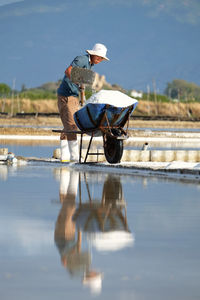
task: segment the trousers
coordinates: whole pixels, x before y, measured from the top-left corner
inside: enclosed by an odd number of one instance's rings
[[[59,95],[58,96],[57,95],[58,99],[57,105],[58,103],[58,108],[61,120],[64,128],[63,131],[74,131],[78,130],[73,117],[74,113],[79,109],[79,101],[78,97],[72,97],[74,96],[67,97]],[[69,141],[73,140],[77,140],[77,135],[74,133],[66,133],[62,132],[60,136],[60,140],[69,140]]]

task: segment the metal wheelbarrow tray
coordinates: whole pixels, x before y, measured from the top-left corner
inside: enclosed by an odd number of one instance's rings
[[[126,107],[117,107],[109,104],[95,103],[88,103],[74,114],[74,119],[77,126],[80,130],[81,136],[80,153],[80,157],[79,162],[81,162],[82,140],[82,134],[86,133],[91,136],[86,155],[84,162],[86,162],[88,155],[100,155],[105,154],[106,160],[110,163],[119,163],[121,159],[123,152],[123,140],[128,138],[127,134],[129,121],[130,116],[136,107],[137,105],[137,101],[131,105]],[[92,140],[94,136],[102,136],[103,136],[104,153],[91,153],[89,152]],[[125,123],[128,127],[124,130]]]

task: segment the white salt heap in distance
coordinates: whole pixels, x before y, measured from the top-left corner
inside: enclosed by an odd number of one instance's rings
[[[139,102],[135,99],[130,97],[123,93],[119,91],[107,90],[100,90],[99,92],[92,95],[86,102],[86,104],[91,103],[103,104],[107,104],[118,107],[126,107],[135,104],[136,104]]]

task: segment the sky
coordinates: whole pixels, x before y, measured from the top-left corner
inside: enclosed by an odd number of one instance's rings
[[[65,69],[77,55],[83,55],[87,49],[92,49],[95,43],[102,43],[106,45],[109,62],[105,61],[94,67],[94,71],[106,77],[106,81],[112,84],[117,84],[128,90],[134,89],[146,92],[149,86],[151,92],[156,87],[157,92],[163,93],[168,83],[175,79],[182,79],[200,85],[200,0],[194,0],[55,0],[0,0],[0,83],[5,83],[12,87],[21,90],[23,84],[28,88],[36,87],[48,82],[55,82],[63,77]]]

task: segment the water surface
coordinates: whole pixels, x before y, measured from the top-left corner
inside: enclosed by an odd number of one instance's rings
[[[200,299],[200,243],[199,239],[200,223],[200,185],[185,181],[164,180],[157,177],[130,176],[97,172],[70,169],[66,166],[34,163],[23,166],[14,166],[0,165],[0,188],[1,192],[0,211],[0,291],[1,299],[49,299],[100,299]]]

